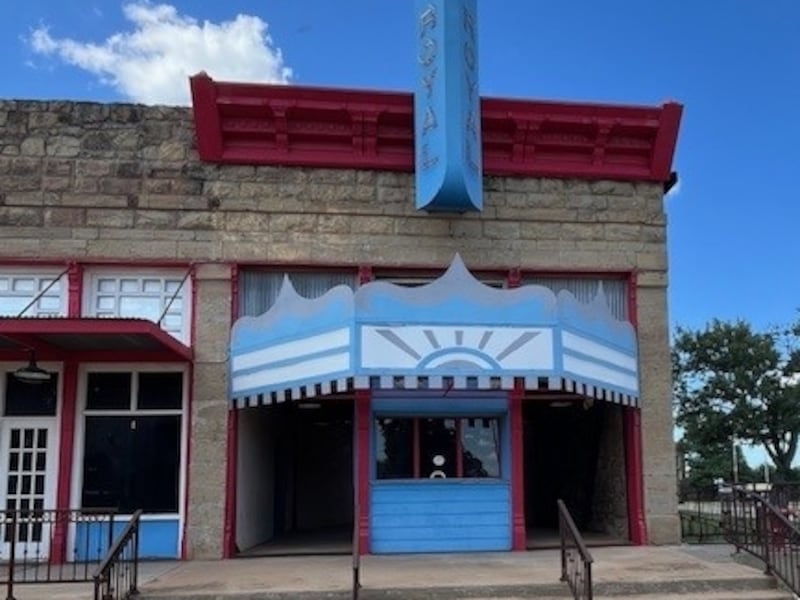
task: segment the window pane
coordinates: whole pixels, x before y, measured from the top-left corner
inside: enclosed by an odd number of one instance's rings
[[[109,292],[113,293],[117,291],[116,280],[112,279],[99,279],[97,286],[98,291],[103,292],[109,293]]]
[[[138,399],[137,404],[138,409],[180,409],[182,405],[183,375],[179,372],[167,372],[163,373],[139,373]]]
[[[129,297],[121,296],[119,304],[119,316],[124,317],[128,317],[147,318],[156,322],[161,315],[161,301],[160,297]]]
[[[131,440],[130,417],[86,417],[82,501],[83,508],[128,508],[126,501],[130,493],[129,476],[131,454],[130,450]]]
[[[87,390],[87,410],[129,410],[131,406],[131,373],[113,372],[88,373]]]
[[[152,416],[136,418],[136,427],[132,449],[134,453],[132,464],[131,478],[132,498],[128,501],[131,509],[141,508],[148,512],[178,512],[178,494],[180,451],[180,415],[172,416]]]
[[[115,507],[124,513],[131,513],[140,508],[147,512],[178,512],[178,492],[180,453],[180,417],[176,415],[159,417],[86,417],[84,468],[82,502],[84,508]]]
[[[13,280],[13,291],[18,292],[33,292],[36,287],[36,283],[34,279],[30,278],[17,278]]]
[[[98,310],[109,311],[113,311],[115,307],[115,296],[98,296],[96,300],[96,306]]]
[[[469,478],[491,477],[495,478],[500,477],[500,433],[498,419],[494,418],[466,418],[461,420],[461,433],[463,476]]]
[[[60,308],[61,305],[60,298],[57,296],[46,295],[39,299],[38,303],[38,307],[40,311],[44,311],[57,312]]]
[[[377,479],[386,479],[412,478],[414,474],[413,463],[413,419],[380,418],[376,420],[377,470]]]
[[[139,280],[135,279],[121,279],[120,282],[120,291],[123,293],[134,293],[139,291],[140,287]]]
[[[145,279],[143,282],[143,292],[150,294],[161,294],[162,285],[161,280],[155,279]]]
[[[12,373],[6,373],[6,383],[5,416],[51,416],[56,414],[58,379],[58,373],[53,373],[49,381],[37,384],[25,383],[16,379]]]
[[[424,478],[449,478],[457,476],[456,465],[456,430],[455,419],[429,418],[420,418],[419,422],[420,430],[420,475]]]
[[[240,310],[242,315],[253,316],[262,314],[272,306],[279,293],[285,276],[283,272],[244,270],[240,275]],[[295,290],[302,296],[309,298],[318,298],[337,285],[346,285],[354,290],[357,285],[357,276],[355,272],[337,272],[292,272],[288,273]]]

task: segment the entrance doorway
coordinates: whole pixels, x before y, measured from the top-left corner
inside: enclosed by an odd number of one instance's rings
[[[577,526],[589,543],[625,543],[628,538],[622,421],[622,413],[619,406],[600,401],[587,403],[580,397],[528,399],[523,411],[524,427],[525,510],[529,547],[545,547],[558,545],[558,523],[557,500],[563,499]]]
[[[11,541],[16,536],[17,544],[15,550],[18,556],[24,555],[38,560],[49,556],[52,533],[51,519],[43,518],[41,511],[55,508],[55,496],[58,444],[56,433],[57,375],[53,374],[49,381],[35,385],[18,381],[11,372],[5,372],[2,388],[3,394],[0,400],[0,456],[0,507],[10,511],[19,511],[15,536],[11,525],[7,522],[0,524],[0,561],[9,559]]]
[[[237,483],[237,547],[241,555],[350,553],[353,522],[353,404],[351,400],[324,398],[317,401],[292,402],[240,411],[239,456]]]
[[[53,493],[55,486],[55,418],[34,418],[28,419],[4,418],[0,423],[0,463],[7,469],[0,488],[0,507],[17,512],[16,538],[18,542],[16,549],[17,554],[41,559],[49,556],[50,548],[51,527],[45,526],[46,520],[41,519],[41,511],[53,507]],[[6,521],[0,539],[0,560],[7,560],[10,555],[10,545],[13,537],[11,525]],[[35,514],[40,515],[34,523],[26,521]]]

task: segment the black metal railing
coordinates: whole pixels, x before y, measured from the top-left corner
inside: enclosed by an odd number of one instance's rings
[[[741,487],[733,486],[721,494],[722,508],[722,523],[727,541],[736,547],[737,551],[743,550],[759,558],[765,564],[765,574],[777,576],[795,595],[800,594],[800,531],[792,521],[793,517],[787,512],[788,508],[775,506],[768,500],[769,494],[765,491],[752,491]]]
[[[721,504],[719,494],[719,486],[714,484],[706,486],[681,486],[679,490],[679,513],[681,529],[681,538],[684,543],[700,544],[707,543],[718,543],[725,542],[721,522]]]
[[[110,547],[109,551],[94,573],[94,600],[122,600],[138,594],[139,536],[139,526],[142,510],[137,510],[125,528]]]
[[[593,559],[568,510],[563,500],[557,500],[559,519],[561,562],[561,580],[567,583],[575,600],[593,600],[592,569]]]
[[[767,490],[761,493],[773,505],[785,511],[789,514],[794,515],[800,513],[800,483],[772,483],[761,486]]]
[[[105,508],[101,509],[56,509],[0,510],[0,587],[6,586],[6,600],[14,600],[14,585],[91,581],[93,568],[99,564],[112,541],[116,509]]]

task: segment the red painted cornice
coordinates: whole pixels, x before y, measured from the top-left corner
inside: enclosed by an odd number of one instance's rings
[[[216,163],[379,169],[411,172],[414,166],[413,95],[404,93],[316,88],[295,86],[217,82],[203,73],[190,78],[200,160]],[[670,177],[682,106],[672,102],[653,107],[482,98],[481,102],[484,169],[486,175],[523,176],[667,182]]]

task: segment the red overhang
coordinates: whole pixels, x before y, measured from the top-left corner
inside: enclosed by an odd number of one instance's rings
[[[136,319],[114,318],[0,318],[0,360],[21,360],[27,358],[30,350],[35,350],[37,360],[75,360],[84,362],[107,361],[192,361],[192,350],[151,321]]]
[[[414,167],[413,95],[404,93],[333,89],[296,86],[216,82],[202,72],[190,79],[199,156],[204,161],[217,163],[377,169],[412,171]],[[549,177],[669,182],[683,105],[671,102],[655,107],[481,98],[484,173],[488,175]]]

